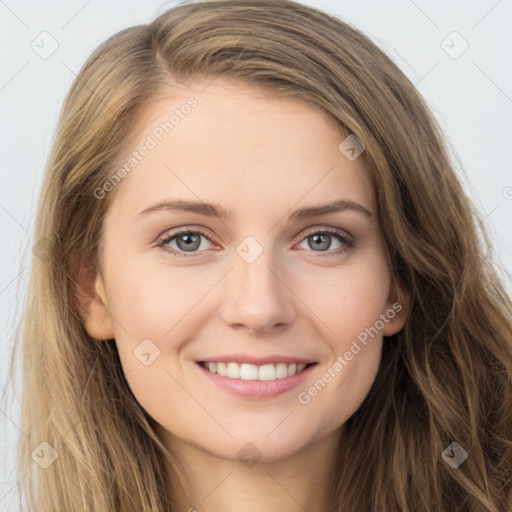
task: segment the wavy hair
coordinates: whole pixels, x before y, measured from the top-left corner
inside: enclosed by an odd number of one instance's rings
[[[376,191],[378,213],[394,283],[403,285],[409,295],[409,311],[404,329],[384,340],[380,369],[368,396],[344,426],[330,489],[330,512],[436,512],[470,511],[503,512],[512,508],[512,304],[500,281],[488,235],[462,187],[443,134],[425,101],[397,65],[364,34],[334,16],[288,0],[213,0],[177,5],[150,22],[123,30],[102,43],[84,64],[65,99],[43,183],[35,228],[38,256],[32,258],[28,298],[20,324],[23,382],[21,429],[28,435],[20,437],[18,471],[29,507],[40,512],[166,512],[176,510],[164,467],[165,458],[172,460],[156,434],[154,422],[134,398],[124,377],[114,340],[95,341],[87,334],[78,300],[77,269],[87,262],[98,265],[103,221],[116,191],[99,201],[93,192],[110,179],[146,105],[165,92],[169,82],[190,83],[196,78],[232,78],[281,95],[303,99],[323,113],[344,133],[355,134],[366,148],[362,155]],[[59,454],[55,464],[31,474],[31,452],[45,441]],[[468,457],[456,470],[444,461],[441,453],[454,441],[467,451]]]

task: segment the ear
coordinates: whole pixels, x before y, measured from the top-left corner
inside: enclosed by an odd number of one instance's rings
[[[93,268],[93,266],[81,263],[77,273],[77,294],[78,304],[85,327],[89,335],[93,338],[99,340],[114,339],[114,332],[110,313],[106,296],[105,287],[101,274]]]
[[[401,283],[397,283],[393,282],[390,287],[390,292],[387,305],[383,313],[387,319],[381,333],[385,336],[390,336],[395,334],[403,328],[409,312],[409,306],[410,294]]]

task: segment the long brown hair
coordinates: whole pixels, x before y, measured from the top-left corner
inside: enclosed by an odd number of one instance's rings
[[[288,0],[212,0],[173,7],[150,24],[125,29],[101,44],[81,69],[65,101],[43,185],[37,216],[35,240],[43,249],[33,258],[28,300],[23,321],[23,392],[21,428],[18,471],[29,505],[39,512],[175,511],[164,467],[165,449],[155,433],[155,424],[130,393],[113,340],[96,341],[87,334],[77,299],[76,270],[84,261],[98,265],[103,220],[116,191],[98,200],[93,192],[111,178],[142,110],[174,80],[185,84],[197,77],[237,79],[284,96],[300,97],[325,114],[344,133],[355,134],[366,148],[362,155],[375,186],[379,217],[394,281],[404,286],[409,295],[409,313],[404,329],[384,341],[381,365],[373,387],[357,412],[346,422],[331,483],[330,512],[463,511],[503,512],[512,506],[512,304],[497,276],[486,231],[457,178],[442,133],[424,100],[398,67],[364,34],[333,16]],[[55,463],[31,475],[32,451],[43,442],[48,443],[59,456]],[[469,454],[466,460],[455,469],[441,455],[455,441]]]

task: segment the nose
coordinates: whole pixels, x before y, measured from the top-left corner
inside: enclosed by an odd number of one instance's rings
[[[249,263],[234,253],[234,268],[227,274],[223,291],[225,299],[221,307],[221,316],[226,324],[232,327],[240,328],[244,327],[253,332],[266,333],[271,330],[284,327],[291,324],[296,316],[296,297],[287,282],[286,273],[281,265],[277,265],[274,256],[269,252],[264,251],[254,262]]]

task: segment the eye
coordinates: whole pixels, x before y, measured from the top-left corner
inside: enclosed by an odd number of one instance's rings
[[[176,256],[190,257],[194,255],[193,253],[201,247],[201,238],[204,238],[211,243],[211,239],[203,233],[199,231],[193,231],[186,229],[188,230],[183,230],[170,235],[167,235],[158,242],[158,247],[161,247],[168,252]],[[177,247],[172,247],[168,244],[176,242]],[[188,252],[193,254],[185,254]]]
[[[205,250],[211,247],[211,240],[209,236],[200,231],[188,229],[184,229],[174,233],[164,235],[159,241],[157,246],[178,257],[187,257],[196,256],[200,249]],[[326,256],[330,256],[348,251],[354,247],[355,243],[354,239],[340,230],[328,228],[327,229],[312,231],[304,237],[300,243],[307,243],[309,247],[315,252],[326,252]],[[333,238],[341,245],[334,250],[330,250]],[[209,242],[210,246],[205,247],[201,247],[203,238]],[[170,244],[176,244],[174,247]]]
[[[319,231],[313,231],[306,235],[301,244],[305,243],[316,252],[328,252],[327,256],[338,254],[349,251],[351,249],[355,246],[355,241],[350,236],[339,230],[331,228],[329,228]],[[342,245],[334,250],[327,250],[331,248],[333,238],[339,242]]]

